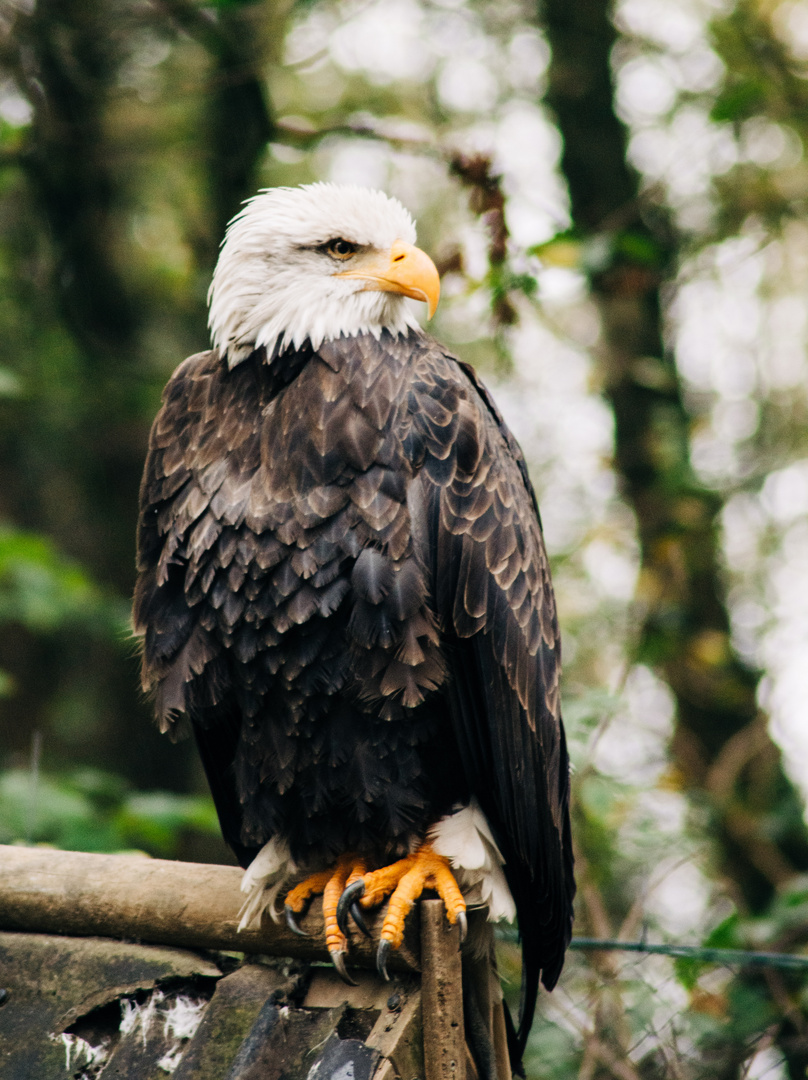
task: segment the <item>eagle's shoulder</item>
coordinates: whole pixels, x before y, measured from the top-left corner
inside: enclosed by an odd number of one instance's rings
[[[226,372],[226,365],[215,349],[190,355],[174,370],[163,391],[161,405],[153,423],[149,440],[150,454],[172,445],[181,434],[187,435],[201,411],[200,407],[203,401],[208,399],[211,381],[219,381]]]
[[[176,367],[167,383],[164,393],[164,398],[173,384],[188,379],[193,379],[202,374],[209,374],[219,371],[227,371],[227,365],[217,349],[202,350],[189,356]]]
[[[462,360],[429,335],[421,331],[405,340],[411,344],[413,381],[417,393],[437,399],[448,407],[464,400],[477,410],[477,422],[497,431],[506,443],[510,456],[523,464],[524,460],[520,447],[507,425],[492,395],[471,363]],[[525,478],[529,484],[525,465]]]
[[[453,476],[458,464],[470,473],[483,456],[495,458],[497,470],[526,492],[540,532],[541,524],[537,499],[521,447],[508,426],[491,393],[471,364],[458,358],[430,336],[421,332],[414,352],[413,363],[413,411],[420,419],[420,427],[429,429],[433,443],[446,445],[459,440],[458,449],[466,458],[447,460],[444,454],[439,455],[446,463],[441,471],[445,477]],[[439,403],[445,413],[438,413],[432,402]],[[452,413],[452,419],[446,423],[446,413]]]
[[[463,639],[485,630],[495,641],[495,650],[532,722],[537,711],[547,711],[550,724],[559,725],[558,676],[560,637],[548,558],[543,538],[536,498],[522,451],[485,386],[474,370],[426,335],[420,335],[413,348],[411,453],[417,461],[424,505],[432,508],[428,516],[438,609]],[[526,656],[543,657],[545,701],[540,705],[535,699],[536,684],[521,652]]]

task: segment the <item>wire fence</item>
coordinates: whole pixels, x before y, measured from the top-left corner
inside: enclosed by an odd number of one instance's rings
[[[655,944],[642,941],[636,942],[613,941],[579,937],[572,940],[569,947],[573,951],[593,952],[606,951],[627,952],[665,956],[733,967],[766,967],[783,969],[808,970],[808,956],[773,952],[691,946],[672,944]]]
[[[565,971],[553,994],[542,994],[525,1060],[527,1080],[608,1080],[787,1080],[808,1075],[808,1036],[801,1019],[808,995],[808,956],[802,954],[578,937],[572,941]],[[509,1001],[515,1004],[518,975],[515,938],[508,932],[500,940],[500,963]]]

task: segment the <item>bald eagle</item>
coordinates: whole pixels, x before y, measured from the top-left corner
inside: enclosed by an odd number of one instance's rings
[[[228,229],[209,293],[213,349],[188,358],[172,375],[153,426],[141,492],[134,622],[143,642],[142,679],[163,731],[193,730],[226,839],[246,872],[244,921],[257,920],[282,890],[290,926],[312,895],[323,892],[327,942],[337,968],[346,976],[347,918],[390,897],[377,957],[383,975],[389,950],[400,944],[405,915],[424,887],[438,891],[450,921],[464,924],[467,903],[486,904],[492,919],[517,917],[523,952],[523,991],[514,1057],[524,1050],[540,979],[549,990],[556,983],[570,936],[574,890],[568,808],[568,761],[559,707],[559,630],[536,500],[521,451],[474,371],[421,330],[406,297],[437,307],[440,278],[430,258],[415,246],[414,221],[399,202],[377,191],[326,184],[263,191],[245,205]]]

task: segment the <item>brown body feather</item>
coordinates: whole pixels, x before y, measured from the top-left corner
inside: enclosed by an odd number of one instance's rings
[[[172,377],[153,428],[142,490],[135,623],[144,638],[143,686],[156,697],[158,718],[165,729],[190,719],[199,743],[226,837],[245,865],[270,836],[282,835],[297,857],[330,858],[350,849],[386,858],[405,850],[455,804],[477,797],[506,860],[505,873],[516,902],[525,958],[523,1019],[531,1017],[539,974],[549,987],[556,981],[570,933],[573,885],[568,813],[568,765],[558,702],[559,639],[554,600],[535,501],[520,451],[473,372],[420,332],[397,338],[384,331],[380,341],[365,334],[267,358],[261,349],[231,371],[215,351],[190,357]]]

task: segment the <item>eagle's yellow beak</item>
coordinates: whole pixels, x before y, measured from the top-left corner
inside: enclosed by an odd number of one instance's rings
[[[354,257],[351,269],[335,274],[339,278],[357,279],[364,282],[360,291],[379,291],[397,293],[427,303],[429,319],[433,316],[438,304],[440,293],[440,279],[436,267],[427,254],[420,249],[401,240],[396,240],[388,252],[372,252]]]

